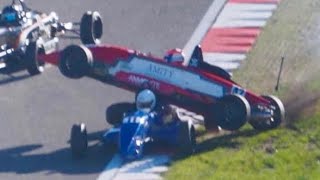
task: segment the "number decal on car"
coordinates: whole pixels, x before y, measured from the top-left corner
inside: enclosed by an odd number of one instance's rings
[[[246,92],[244,89],[238,86],[233,86],[231,92],[231,94],[240,95],[241,96],[245,96]]]

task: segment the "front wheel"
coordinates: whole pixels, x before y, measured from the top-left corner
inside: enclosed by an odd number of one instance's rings
[[[38,58],[38,54],[42,52],[40,50],[37,43],[36,42],[32,42],[27,46],[25,54],[25,62],[26,68],[29,74],[32,75],[36,75],[40,74],[44,71],[44,67],[45,63],[44,62],[39,60]]]
[[[195,152],[196,144],[196,140],[195,129],[191,121],[181,121],[179,125],[178,126],[178,140],[179,148],[180,152],[186,155],[189,155]]]
[[[82,43],[85,44],[100,44],[100,40],[102,36],[103,32],[103,28],[102,19],[100,15],[97,11],[91,12],[92,11],[87,11],[82,17],[80,25],[80,38]]]
[[[71,137],[70,141],[71,149],[73,157],[78,158],[83,157],[87,151],[88,147],[88,143],[87,132],[86,127],[84,123],[80,123],[82,124],[76,124],[72,126],[71,133]]]
[[[249,103],[243,96],[237,95],[227,95],[218,100],[218,102],[211,107],[212,109],[211,113],[213,118],[219,126],[223,129],[232,131],[237,130],[243,126],[248,120],[251,114],[251,111]]]
[[[269,101],[271,106],[272,112],[273,113],[271,117],[265,120],[258,120],[250,121],[251,126],[255,129],[258,130],[266,130],[273,129],[279,126],[284,121],[285,117],[285,109],[283,104],[280,99],[276,97],[271,95],[266,95],[268,96],[261,96],[264,98]]]
[[[70,45],[63,50],[60,55],[59,68],[60,72],[65,76],[69,78],[76,79],[78,79],[88,74],[92,65],[93,61],[93,56],[90,50],[86,47],[82,45],[78,46],[79,45]]]

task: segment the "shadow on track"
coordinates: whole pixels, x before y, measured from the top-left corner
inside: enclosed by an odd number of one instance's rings
[[[17,63],[18,64],[13,64],[8,67],[7,67],[0,69],[0,75],[2,75],[4,76],[0,78],[0,85],[5,85],[10,83],[27,79],[31,77],[26,71],[25,67],[21,64]]]
[[[68,147],[51,152],[47,153],[41,153],[39,154],[31,152],[39,149],[44,146],[40,144],[34,144],[26,145],[5,149],[0,150],[0,162],[4,162],[0,167],[0,173],[6,173],[10,172],[20,174],[26,174],[44,171],[48,175],[56,173],[69,174],[84,174],[101,172],[106,164],[112,157],[114,155],[113,150],[108,150],[107,148],[97,141],[101,136],[104,131],[99,132],[101,131],[89,134],[89,138],[90,144],[87,156],[82,159],[73,159],[71,153],[69,146]]]

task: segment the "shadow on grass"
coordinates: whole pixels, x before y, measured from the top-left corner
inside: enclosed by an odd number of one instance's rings
[[[44,146],[41,144],[36,144],[24,145],[0,150],[0,162],[4,163],[0,167],[0,173],[7,173],[26,174],[40,172],[46,172],[48,175],[56,173],[69,174],[78,174],[99,173],[104,167],[107,162],[112,158],[113,154],[113,150],[108,149],[101,143],[93,141],[98,141],[104,131],[102,132],[97,132],[89,134],[88,133],[90,144],[94,144],[89,146],[88,152],[85,157],[80,159],[76,159],[72,158],[71,151],[68,144],[65,148],[56,150],[52,152],[44,153],[37,153],[32,151],[40,150]]]
[[[235,132],[231,132],[227,134],[223,135],[219,135],[215,137],[206,140],[198,144],[196,150],[195,154],[199,154],[214,150],[215,149],[220,147],[225,148],[232,149],[236,149],[240,148],[241,144],[241,143],[235,140],[235,138],[244,137],[251,137],[255,136],[261,132],[253,129],[245,129],[247,130],[243,130]],[[173,157],[175,161],[183,159],[188,157],[188,155],[184,154],[177,154]]]

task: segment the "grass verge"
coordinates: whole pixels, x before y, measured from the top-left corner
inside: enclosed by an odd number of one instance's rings
[[[282,0],[279,7],[260,36],[255,46],[240,69],[234,73],[235,80],[249,89],[262,94],[276,94],[284,101],[287,113],[287,120],[283,127],[268,132],[257,132],[247,125],[237,132],[207,139],[201,138],[198,153],[188,158],[177,158],[170,169],[165,175],[165,179],[302,179],[320,179],[320,70],[320,38],[319,34],[320,30],[320,2],[313,0]],[[279,92],[274,90],[280,63],[282,55],[286,57]]]

